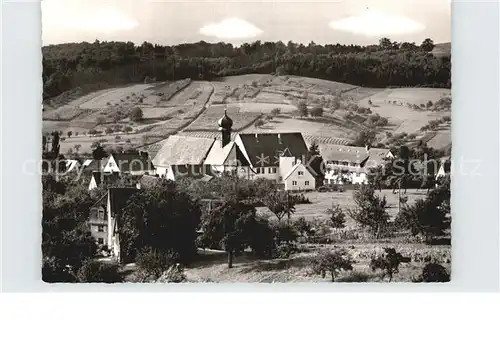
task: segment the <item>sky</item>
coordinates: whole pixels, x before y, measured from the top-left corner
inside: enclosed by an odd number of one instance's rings
[[[42,45],[87,41],[130,41],[139,44],[145,41],[166,45],[203,41],[210,42],[229,42],[237,45],[258,40],[309,43],[313,41],[318,44],[357,44],[361,45],[376,44],[381,37],[388,37],[392,40],[420,43],[426,38],[431,38],[436,43],[451,42],[451,0],[287,0],[125,0],[42,0]]]

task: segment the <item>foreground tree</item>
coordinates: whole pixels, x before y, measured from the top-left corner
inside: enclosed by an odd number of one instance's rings
[[[95,257],[97,247],[94,240],[91,236],[86,223],[88,219],[90,206],[97,200],[88,191],[84,182],[76,182],[65,179],[58,180],[51,175],[43,175],[42,180],[43,191],[42,196],[43,201],[42,218],[42,253],[44,261],[42,272],[42,279],[47,282],[71,282],[76,280],[76,273],[84,262]]]
[[[382,280],[387,276],[389,278],[389,282],[391,282],[394,275],[399,272],[399,267],[401,263],[410,263],[411,259],[400,254],[393,248],[384,248],[384,252],[371,260],[370,267],[373,271],[378,270],[382,270]]]
[[[352,265],[353,261],[347,251],[343,249],[338,249],[332,252],[328,252],[318,253],[312,260],[312,269],[314,273],[322,276],[322,278],[325,278],[327,273],[330,273],[331,281],[334,282],[340,271],[350,271],[353,269]]]
[[[192,199],[187,193],[176,188],[174,183],[160,178],[155,185],[142,190],[138,192],[130,198],[125,207],[117,218],[122,225],[120,242],[122,255],[125,260],[133,259],[141,249],[148,247],[166,254],[175,254],[179,263],[189,263],[195,258],[197,251],[195,243],[198,228],[200,223],[201,210],[197,201]]]
[[[276,216],[279,222],[286,214],[289,219],[294,212],[295,214],[295,201],[294,196],[291,196],[289,192],[279,191],[275,191],[268,194],[264,197],[263,202],[269,209]]]
[[[244,249],[251,242],[250,238],[257,225],[255,207],[236,200],[228,200],[208,213],[205,214],[202,219],[203,227],[203,233],[198,238],[198,242],[203,244],[204,247],[211,247],[222,248],[227,252],[228,258],[228,268],[232,268],[234,256],[240,254]]]

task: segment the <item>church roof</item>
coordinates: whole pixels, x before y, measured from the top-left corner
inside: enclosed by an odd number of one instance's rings
[[[253,167],[279,166],[279,158],[288,148],[288,153],[292,156],[298,158],[306,158],[308,151],[307,146],[301,133],[297,132],[298,133],[277,133],[239,134],[238,137],[240,139],[244,149]]]

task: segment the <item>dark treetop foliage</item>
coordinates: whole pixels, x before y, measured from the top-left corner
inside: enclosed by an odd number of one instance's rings
[[[317,143],[313,142],[310,146],[308,152],[309,164],[309,168],[313,173],[314,178],[315,176],[316,187],[323,185],[325,174],[324,165],[324,161],[320,153],[319,147]]]
[[[88,42],[51,45],[42,48],[43,62],[44,99],[53,97],[71,89],[88,85],[137,83],[144,82],[145,76],[154,77],[159,81],[189,78],[211,80],[219,77],[255,73],[269,74],[277,72],[283,75],[298,75],[373,87],[402,86],[420,86],[451,87],[451,57],[436,57],[428,52],[431,46],[427,44],[418,47],[410,43],[395,43],[385,37],[381,44],[363,47],[355,45],[319,45],[311,42],[308,46],[291,42],[260,42],[246,43],[237,48],[231,44],[202,42],[172,46],[155,45],[145,42],[138,47],[131,42]]]
[[[173,182],[161,179],[154,186],[140,191],[129,199],[125,208],[119,213],[118,218],[120,225],[120,241],[122,257],[126,260],[133,258],[141,248],[149,247],[164,252],[175,253],[178,257],[179,262],[184,263],[190,262],[196,254],[196,231],[199,227],[201,212],[198,202],[192,199],[187,193],[178,189]]]
[[[42,251],[44,262],[42,275],[45,282],[63,282],[76,280],[75,274],[86,259],[94,257],[97,248],[86,224],[89,214],[89,209],[97,199],[88,190],[84,182],[76,182],[66,179],[57,180],[50,175],[43,175],[42,180],[43,192],[42,235]]]

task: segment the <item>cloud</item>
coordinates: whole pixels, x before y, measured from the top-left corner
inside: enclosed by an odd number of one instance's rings
[[[368,10],[359,15],[345,18],[337,21],[330,21],[329,26],[334,29],[372,37],[377,37],[387,35],[395,35],[419,32],[425,29],[424,25],[420,23],[403,16],[393,15],[385,13]]]
[[[237,18],[229,18],[217,23],[212,23],[208,24],[201,28],[199,32],[204,35],[214,37],[221,39],[245,39],[252,38],[262,33],[262,30],[257,27],[251,23],[241,19]]]

